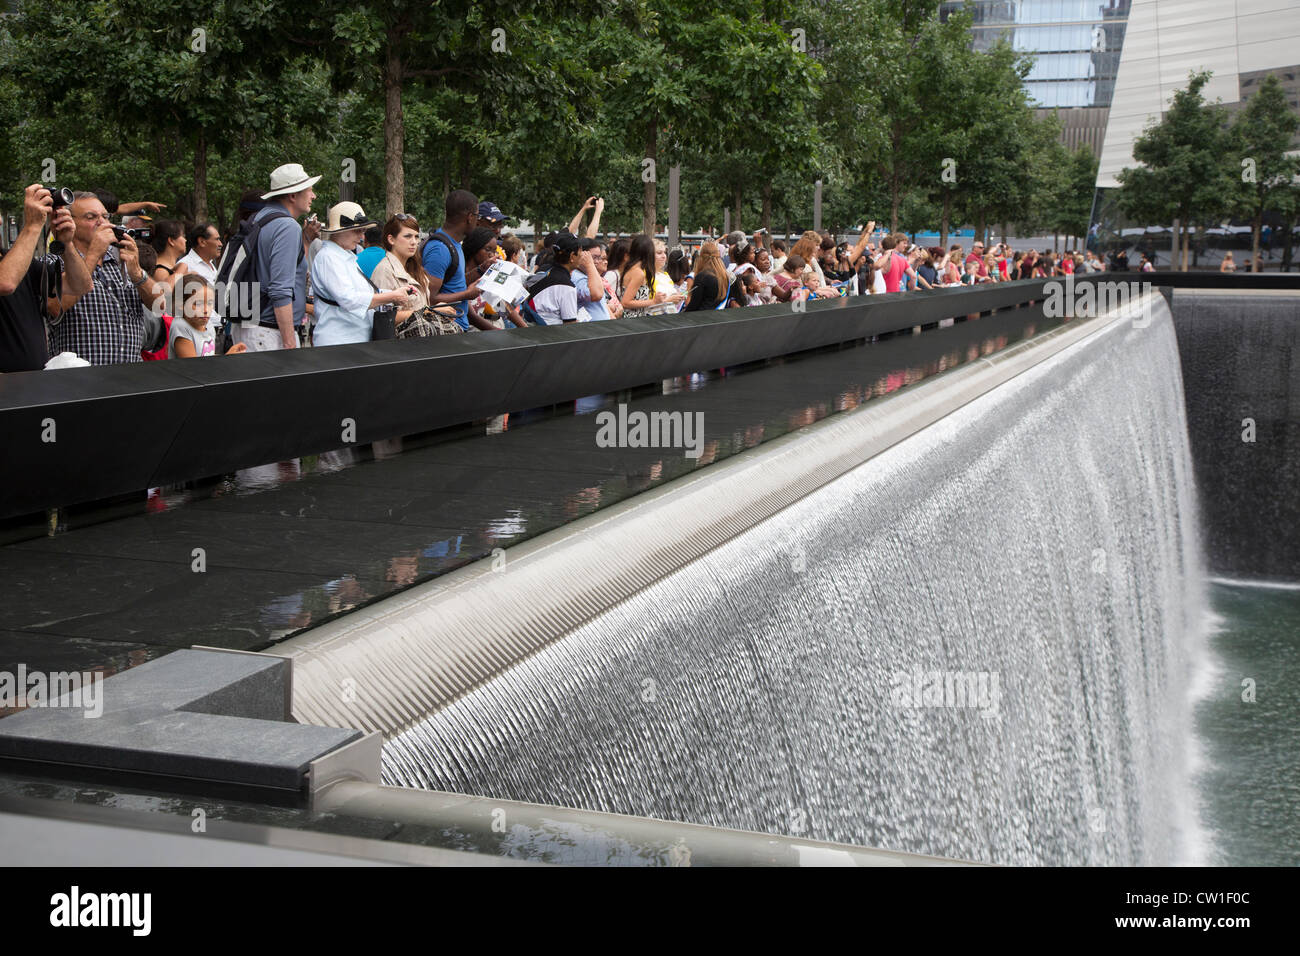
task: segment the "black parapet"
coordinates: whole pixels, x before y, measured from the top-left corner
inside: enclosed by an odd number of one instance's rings
[[[709,312],[683,313],[601,322],[244,355],[204,361],[178,361],[12,374],[0,377],[0,439],[7,455],[0,486],[0,518],[9,518],[358,444],[426,432],[503,413],[641,385],[696,371],[728,367],[1043,300],[1061,280],[1028,280],[930,292],[860,297]],[[1168,285],[1214,283],[1220,288],[1300,288],[1300,276],[1242,276],[1130,272],[1078,277],[1078,282],[1105,280]]]

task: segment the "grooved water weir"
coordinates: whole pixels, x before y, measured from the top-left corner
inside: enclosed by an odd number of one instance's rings
[[[505,573],[469,568],[408,592],[394,610],[371,609],[288,642],[297,660],[295,713],[304,720],[385,731],[384,782],[1001,863],[1161,864],[1183,861],[1192,827],[1184,764],[1190,724],[1187,685],[1206,600],[1178,351],[1168,308],[1158,295],[1128,315],[1074,322],[982,367],[956,370],[665,487],[675,495],[646,495],[508,553]],[[356,681],[358,702],[338,703],[340,676]],[[907,430],[891,416],[926,413],[933,418]]]

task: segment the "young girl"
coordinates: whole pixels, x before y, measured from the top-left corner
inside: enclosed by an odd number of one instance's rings
[[[778,302],[790,302],[793,297],[797,296],[802,286],[802,277],[806,264],[800,255],[791,253],[784,262],[780,272],[776,274],[773,293]]]
[[[667,271],[668,253],[664,242],[658,239],[654,240],[655,255],[655,273],[653,287],[656,299],[661,303],[650,311],[654,313],[678,312],[679,304],[685,300],[686,294],[678,289],[677,284]]]
[[[209,356],[216,354],[215,330],[208,326],[215,306],[215,293],[213,287],[202,277],[196,274],[187,273],[180,276],[177,284],[179,305],[176,309],[176,315],[171,323],[168,358],[185,358]],[[247,347],[243,342],[232,347],[226,355],[247,352]]]

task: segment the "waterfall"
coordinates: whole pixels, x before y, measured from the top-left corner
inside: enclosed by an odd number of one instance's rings
[[[1119,321],[1051,356],[536,650],[387,739],[384,758],[385,783],[739,828],[997,863],[1154,864],[1177,862],[1190,813],[1183,761],[1189,736],[1188,675],[1205,609],[1204,581],[1179,360],[1169,309],[1159,300],[1149,325]]]

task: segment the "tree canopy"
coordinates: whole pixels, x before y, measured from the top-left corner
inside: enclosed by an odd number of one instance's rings
[[[264,187],[271,168],[294,161],[325,177],[316,189],[326,203],[349,193],[373,214],[410,211],[427,227],[440,220],[446,191],[465,187],[497,203],[512,219],[565,224],[589,194],[606,198],[603,229],[628,233],[666,223],[668,168],[682,167],[682,227],[721,229],[724,213],[745,229],[812,225],[814,179],[824,183],[824,224],[839,232],[873,219],[897,229],[1033,219],[1033,227],[1064,227],[1062,188],[1080,188],[1082,172],[1054,143],[1057,126],[1036,120],[1021,83],[1030,62],[1004,45],[983,53],[971,49],[967,14],[939,17],[939,0],[859,0],[853,4],[771,0],[607,0],[598,7],[541,0],[346,0],[214,0],[185,17],[165,16],[142,0],[23,0],[0,24],[0,138],[0,208],[14,208],[25,185],[36,180],[113,191],[126,200],[160,200],[179,218],[231,220],[241,191]]]

